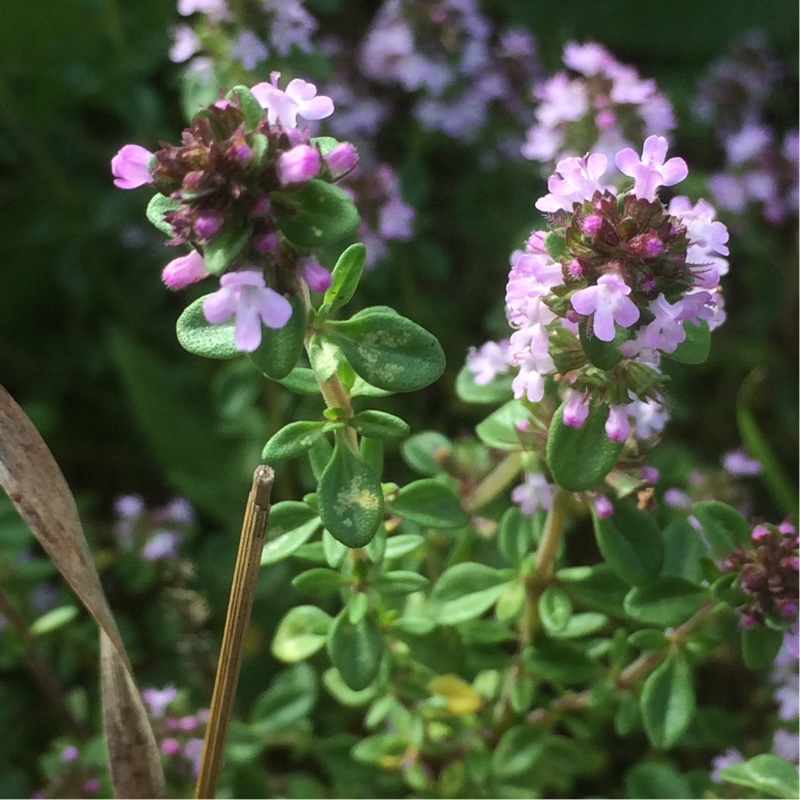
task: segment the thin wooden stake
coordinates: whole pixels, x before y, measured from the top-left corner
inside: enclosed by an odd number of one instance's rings
[[[195,791],[195,798],[214,798],[223,761],[224,749],[242,662],[244,637],[250,620],[269,514],[271,489],[274,481],[274,473],[271,467],[261,464],[255,471],[244,517],[217,671],[208,720],[200,769]]]

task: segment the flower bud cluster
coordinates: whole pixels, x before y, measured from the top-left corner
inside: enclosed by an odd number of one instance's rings
[[[548,182],[549,194],[537,201],[536,208],[549,214],[549,232],[533,231],[522,251],[513,252],[506,296],[506,314],[513,331],[507,347],[492,352],[493,363],[502,353],[516,374],[512,383],[515,396],[536,403],[544,397],[546,376],[559,380],[565,400],[564,423],[580,429],[594,404],[610,407],[605,430],[611,440],[626,441],[634,420],[643,438],[661,429],[666,418],[662,410],[664,379],[659,368],[661,354],[673,354],[687,338],[687,324],[716,327],[725,319],[718,279],[727,272],[727,229],[714,218],[714,209],[702,200],[694,205],[685,197],[675,197],[667,209],[657,197],[658,186],[678,184],[689,172],[682,158],[666,159],[667,141],[653,135],[646,140],[641,158],[629,147],[616,154],[617,169],[634,179],[633,185],[619,193],[602,181],[608,158],[600,153],[562,159]],[[488,352],[479,364],[483,381],[490,378]]]
[[[117,498],[115,508],[118,518],[113,528],[117,546],[121,552],[137,552],[146,561],[165,561],[177,559],[179,546],[186,531],[195,522],[195,513],[190,503],[185,498],[175,498],[165,506],[147,509],[143,499],[137,495],[125,495]]]
[[[798,604],[800,558],[798,556],[798,532],[794,525],[787,521],[778,525],[760,524],[753,529],[749,546],[736,548],[726,559],[723,566],[725,572],[737,572],[736,585],[744,592],[746,599],[742,609],[741,623],[744,628],[763,624],[770,618],[775,625],[797,618]]]
[[[279,73],[272,72],[271,82],[253,86],[251,102],[257,101],[264,110],[255,125],[236,91],[197,113],[178,147],[165,143],[153,154],[138,145],[125,145],[111,162],[116,185],[128,189],[151,183],[175,205],[162,216],[172,231],[170,245],[190,245],[191,251],[166,265],[162,277],[169,288],[180,289],[211,274],[204,257],[221,243],[235,246],[236,255],[220,277],[221,289],[206,300],[203,309],[208,322],[218,325],[236,315],[236,346],[243,351],[254,351],[260,344],[262,323],[275,329],[285,326],[293,311],[284,294],[295,290],[297,276],[304,278],[313,290],[324,291],[330,283],[330,275],[315,260],[314,253],[289,241],[281,231],[281,222],[299,212],[295,193],[314,179],[333,183],[354,169],[358,159],[354,147],[344,141],[324,150],[311,139],[308,127],[298,128],[298,116],[310,120],[324,119],[334,111],[330,98],[317,95],[315,85],[294,78],[283,91],[278,86]]]
[[[536,122],[528,131],[522,154],[527,158],[541,162],[549,170],[557,159],[590,151],[599,152],[610,157],[621,148],[654,134],[665,134],[674,128],[676,123],[670,103],[657,89],[654,80],[642,80],[634,68],[620,63],[602,46],[593,42],[584,43],[568,42],[564,48],[563,61],[570,71],[561,71],[535,88],[534,93],[539,102],[536,111]]]

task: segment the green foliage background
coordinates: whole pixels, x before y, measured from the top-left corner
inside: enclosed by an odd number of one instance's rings
[[[199,583],[212,605],[211,628],[220,632],[243,499],[264,441],[287,420],[304,417],[305,404],[272,384],[266,390],[247,365],[210,362],[185,354],[175,340],[174,323],[193,293],[169,294],[159,282],[160,269],[172,256],[144,219],[146,193],[119,191],[112,186],[109,161],[122,144],[176,141],[184,123],[179,102],[179,70],[167,57],[170,27],[179,21],[173,3],[157,0],[1,0],[0,22],[0,381],[30,415],[52,450],[78,500],[90,538],[104,541],[115,496],[138,491],[154,504],[183,493],[202,510],[202,535],[194,541]],[[503,332],[502,308],[509,253],[529,230],[543,222],[532,205],[545,186],[534,170],[515,164],[485,173],[476,167],[476,152],[438,136],[424,136],[409,128],[383,132],[377,147],[401,172],[405,197],[418,209],[417,240],[392,247],[390,259],[366,277],[355,305],[390,304],[438,336],[448,357],[448,370],[438,384],[423,392],[376,404],[388,412],[401,410],[413,430],[438,429],[453,437],[468,434],[481,413],[457,400],[452,387],[468,347]],[[797,471],[797,227],[791,225],[748,227],[731,242],[731,272],[724,281],[729,321],[714,335],[711,358],[700,367],[671,366],[676,401],[661,457],[662,472],[678,481],[690,468],[716,465],[722,452],[738,445],[736,395],[747,376],[758,370],[750,405],[762,435],[793,485]],[[723,160],[708,131],[691,118],[690,99],[703,72],[739,35],[754,28],[764,29],[786,72],[778,90],[767,99],[769,121],[782,131],[797,124],[797,4],[788,0],[653,3],[495,0],[481,5],[498,22],[524,24],[534,33],[546,69],[557,70],[564,41],[594,39],[656,81],[674,103],[680,121],[673,153],[684,156],[694,174],[717,169]],[[16,734],[0,746],[0,796],[33,791],[36,759],[54,732],[36,709],[35,689],[21,666],[4,662],[0,676],[0,725]],[[175,664],[159,614],[114,585],[108,586],[143,684],[189,681],[185,665]],[[257,599],[255,657],[246,663],[240,702],[245,709],[275,671],[266,649],[276,622],[292,603],[286,562],[272,567]],[[50,653],[64,682],[91,685],[97,648],[89,627],[77,630],[69,652]],[[357,39],[369,22],[374,3],[318,0],[312,6],[322,24]],[[281,468],[275,500],[297,498],[308,490],[309,475]],[[754,511],[777,521],[787,510],[759,484]],[[355,773],[349,777],[352,797],[379,787]],[[252,410],[261,399],[266,415]]]

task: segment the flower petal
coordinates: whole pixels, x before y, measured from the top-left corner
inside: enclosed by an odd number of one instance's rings
[[[290,302],[283,296],[274,290],[268,287],[260,291],[258,303],[258,309],[260,317],[264,324],[271,328],[281,328],[285,326],[291,317],[293,310]]]

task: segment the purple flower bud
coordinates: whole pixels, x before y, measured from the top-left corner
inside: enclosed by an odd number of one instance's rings
[[[180,728],[182,731],[189,732],[194,731],[198,726],[198,721],[196,717],[189,715],[191,716],[186,716],[180,719]]]
[[[171,737],[163,740],[161,744],[161,749],[164,754],[171,757],[181,751],[181,745],[177,739]]]
[[[358,162],[358,156],[354,146],[348,142],[342,142],[333,147],[324,157],[325,161],[335,178],[341,177],[352,170]]]
[[[170,290],[177,290],[199,281],[210,275],[202,256],[197,251],[193,250],[188,254],[177,258],[167,264],[162,272],[162,280]]]
[[[124,518],[137,518],[145,511],[145,504],[143,498],[138,495],[124,495],[117,498],[114,503],[114,509],[117,515]]]
[[[603,222],[602,216],[595,214],[585,217],[580,220],[580,227],[582,232],[591,238],[594,238],[601,229]]]
[[[83,788],[85,794],[96,794],[100,788],[100,784],[99,780],[95,778],[92,778],[85,781]]]
[[[114,183],[118,188],[127,189],[133,189],[143,185],[153,183],[153,178],[148,167],[150,161],[153,157],[153,153],[140,146],[130,144],[122,147],[111,161],[112,172],[115,178]]]
[[[597,517],[604,518],[611,516],[614,511],[613,505],[607,497],[603,495],[599,495],[593,499],[593,505]]]
[[[324,292],[330,287],[332,278],[331,273],[320,264],[316,259],[311,257],[301,260],[299,267],[300,273],[303,278],[313,292]]]
[[[162,530],[157,532],[148,540],[143,549],[142,554],[146,561],[154,561],[176,556],[180,540],[180,535],[173,531]]]
[[[588,397],[574,391],[565,404],[563,415],[563,420],[566,425],[577,429],[581,428],[588,416],[589,410],[589,406]]]
[[[648,482],[646,483],[655,484],[658,480],[659,476],[659,472],[657,468],[648,465],[643,467],[642,468],[640,474],[642,480]]]
[[[668,506],[675,508],[687,509],[691,507],[692,503],[691,500],[685,492],[676,488],[670,488],[665,491],[663,497],[664,503]]]
[[[630,434],[630,425],[626,405],[610,405],[609,415],[605,425],[605,430],[607,435],[612,441],[619,442],[624,442]]]
[[[757,525],[753,530],[751,534],[751,540],[754,542],[759,542],[771,536],[771,531],[765,526],[761,525]]]
[[[79,756],[79,752],[78,748],[73,745],[68,745],[62,750],[61,757],[62,761],[66,763],[74,762]]]
[[[177,689],[173,686],[167,686],[162,690],[152,688],[144,689],[141,693],[142,698],[151,715],[155,717],[162,717],[166,708],[177,696]]]
[[[265,196],[258,199],[254,205],[249,215],[253,217],[265,216],[271,211],[271,204],[268,197]]]
[[[255,237],[252,241],[254,248],[260,252],[270,252],[274,250],[278,247],[279,241],[277,235],[274,233],[266,233]]]
[[[199,214],[194,226],[197,235],[205,239],[213,238],[218,233],[222,226],[224,220],[222,215],[218,212],[213,211],[203,214]]]
[[[299,144],[279,156],[277,160],[277,169],[279,181],[283,185],[303,183],[309,180],[318,173],[320,166],[320,155],[318,150],[306,144]]]

